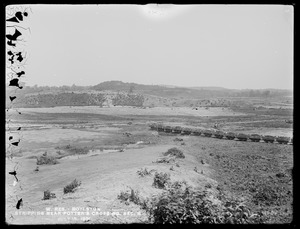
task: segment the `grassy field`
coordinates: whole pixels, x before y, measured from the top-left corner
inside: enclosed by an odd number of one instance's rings
[[[265,223],[290,223],[293,218],[293,181],[292,177],[293,161],[293,146],[265,143],[243,142],[197,136],[184,136],[151,131],[148,125],[151,122],[161,122],[166,124],[212,128],[216,122],[221,130],[275,135],[292,136],[293,126],[284,121],[292,119],[292,109],[252,109],[243,107],[227,108],[215,107],[194,109],[190,107],[170,108],[157,107],[151,108],[114,107],[110,108],[88,107],[55,107],[51,108],[20,108],[21,115],[12,114],[11,119],[14,126],[22,126],[21,135],[13,130],[7,130],[7,137],[12,136],[20,141],[18,147],[7,144],[6,175],[6,222],[14,224],[23,224],[98,223],[149,223],[149,212],[140,206],[133,196],[133,191],[126,197],[125,193],[135,190],[140,199],[148,199],[165,191],[153,185],[155,172],[169,174],[170,182],[185,181],[188,185],[208,192],[213,203],[218,204],[225,204],[229,197],[238,199],[254,212],[261,212],[260,220]],[[49,207],[58,214],[40,215],[15,215],[17,198],[14,193],[24,200],[20,211],[35,211],[46,212],[45,208]],[[163,154],[173,147],[179,148],[186,157],[173,159]],[[82,183],[71,192],[65,194],[63,189],[75,179]],[[63,214],[62,212],[71,212],[77,207],[79,212],[90,212],[88,216]],[[19,182],[14,185],[15,177],[9,174],[18,162],[17,175]],[[46,189],[55,194],[55,198],[44,200],[43,196]],[[38,158],[49,157],[49,164],[37,164]],[[65,208],[59,215],[53,208]],[[139,176],[143,170],[146,176]],[[102,212],[111,212],[108,216]]]

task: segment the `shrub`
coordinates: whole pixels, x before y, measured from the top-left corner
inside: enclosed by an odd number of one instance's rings
[[[161,172],[161,173],[156,172],[154,178],[153,186],[157,188],[158,188],[162,189],[166,187],[166,186],[170,181],[170,174],[165,173]]]
[[[180,189],[184,187],[187,187],[187,182],[185,181],[176,181],[172,183],[168,183],[167,190],[168,190],[172,191],[174,188],[175,190]]]
[[[175,162],[175,158],[173,157],[163,157],[158,159],[154,162],[157,163],[166,163]]]
[[[126,203],[124,204],[130,204],[128,203],[129,201],[134,203],[138,205],[142,203],[139,196],[139,192],[137,189],[136,191],[131,188],[130,187],[130,191],[123,192],[123,191],[119,194],[117,198],[124,202]]]
[[[124,202],[127,202],[128,201],[130,197],[130,193],[122,191],[121,192],[117,197],[119,199]]]
[[[281,172],[279,173],[278,174],[277,172],[276,177],[281,178],[285,177],[285,174]]]
[[[152,206],[153,207],[148,210],[149,214],[149,219],[155,223],[165,224],[166,223],[213,223],[213,210],[212,205],[210,201],[205,199],[205,193],[195,192],[189,186],[184,189],[172,188],[165,192],[157,198],[153,199]]]
[[[150,211],[148,210],[151,209],[152,205],[151,199],[149,198],[145,198],[147,199],[140,199],[140,204],[139,202],[140,207],[146,211]]]
[[[64,190],[64,194],[72,192],[73,193],[77,187],[81,185],[81,182],[76,180],[75,178],[71,183],[64,187],[63,192]]]
[[[196,191],[185,184],[185,188],[180,182],[175,182],[163,193],[159,196],[144,204],[145,208],[149,215],[149,220],[156,224],[158,223],[163,224],[170,224],[177,223],[182,224],[191,223],[195,224],[208,223],[233,223],[237,224],[254,223],[262,223],[262,213],[258,211],[258,214],[252,214],[250,210],[238,200],[232,199],[226,199],[226,201],[220,205],[215,205],[209,199],[206,191]]]
[[[220,212],[218,216],[218,222],[228,224],[228,223],[233,224],[239,224],[258,223],[262,223],[263,221],[262,215],[263,216],[262,212],[259,212],[256,214],[251,213],[250,209],[247,207],[241,202],[240,201],[233,198],[226,198],[223,205],[220,210]]]
[[[246,210],[245,212],[244,205],[240,204],[237,204],[233,202],[227,201],[224,207],[225,207],[224,212],[220,218],[221,218],[224,223],[228,223],[232,224],[243,223],[244,217],[244,213],[246,217],[250,213]]]
[[[44,191],[44,195],[43,200],[48,200],[49,199],[56,198],[56,197],[55,193],[51,193],[49,190],[45,190],[47,191]]]
[[[174,156],[177,158],[185,158],[185,156],[182,151],[178,149],[175,147],[171,148],[166,152],[162,154],[165,156],[169,156],[167,155]]]
[[[205,185],[205,188],[212,188],[212,185],[208,183],[208,184]]]
[[[133,189],[129,187],[130,188],[129,192],[128,189],[126,192],[122,191],[121,192],[117,197],[122,202],[123,202],[127,205],[129,205],[129,202],[133,202],[134,204],[138,205],[143,209],[147,211],[152,208],[151,202],[152,204],[151,199],[147,198],[144,199],[140,197],[139,192],[138,190],[133,190]]]
[[[257,206],[259,203],[263,204],[268,205],[268,206],[272,204],[277,202],[280,198],[281,197],[277,194],[277,190],[275,190],[271,187],[270,186],[262,185],[257,188],[257,192],[253,195],[253,201]]]
[[[39,165],[47,164],[50,165],[58,164],[57,158],[53,156],[48,156],[46,151],[42,156],[38,157],[37,156],[37,160],[36,164]]]
[[[143,169],[141,169],[137,171],[137,174],[142,177],[149,175],[152,175],[150,174],[156,170],[147,170],[147,168]]]

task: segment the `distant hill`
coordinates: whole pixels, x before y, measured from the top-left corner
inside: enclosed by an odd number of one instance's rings
[[[155,85],[147,85],[132,83],[125,83],[121,81],[106,81],[93,86],[78,86],[74,85],[70,86],[52,87],[46,86],[40,87],[36,86],[32,87],[26,86],[22,89],[17,89],[13,87],[7,87],[6,94],[6,107],[12,104],[8,96],[14,96],[18,97],[13,102],[14,107],[38,107],[61,106],[133,106],[140,107],[147,106],[151,107],[158,106],[229,106],[232,104],[225,98],[240,97],[263,97],[265,98],[277,96],[293,96],[292,92],[288,90],[270,89],[256,90],[246,89],[242,90],[230,89],[219,87],[194,87],[190,88],[182,87]]]
[[[191,89],[205,90],[220,91],[228,91],[233,90],[231,91],[236,90],[238,89],[229,89],[221,87],[187,87]]]
[[[200,99],[222,97],[238,97],[236,96],[245,97],[249,97],[274,96],[293,95],[292,91],[287,90],[273,89],[261,89],[257,90],[245,89],[240,90],[236,89],[229,89],[221,87],[180,87],[168,85],[167,86],[157,85],[147,85],[132,83],[125,83],[121,81],[107,81],[94,86],[90,88],[97,91],[109,90],[116,91],[132,91],[143,94],[163,97],[170,98],[177,98]]]
[[[192,88],[180,87],[173,87],[169,85],[168,86],[152,85],[147,85],[132,83],[124,83],[120,81],[107,81],[91,87],[91,89],[98,91],[110,90],[115,91],[129,91],[131,90],[137,93],[143,94],[163,97],[170,98],[199,98],[197,99],[212,97],[220,97],[229,95],[228,91],[230,91],[229,89],[226,91],[222,91],[218,89],[214,90],[211,88],[207,89],[203,88],[202,90]]]

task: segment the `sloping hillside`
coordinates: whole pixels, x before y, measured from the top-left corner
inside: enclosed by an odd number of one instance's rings
[[[13,103],[13,107],[43,107],[66,106],[120,106],[134,106],[139,107],[143,106],[144,99],[144,95],[137,94],[106,92],[101,93],[97,92],[85,92],[87,93],[79,92],[64,92],[62,93],[48,93],[28,94],[18,97]],[[11,104],[7,100],[7,105]]]
[[[106,81],[90,88],[97,91],[109,90],[116,91],[121,91],[134,92],[142,94],[150,95],[169,98],[197,98],[202,99],[200,98],[216,97],[229,96],[231,91],[230,89],[225,90],[215,89],[217,90],[207,89],[200,89],[202,90],[197,89],[181,87],[169,87],[154,85],[146,85],[131,83],[124,83],[120,81]]]
[[[49,93],[33,94],[29,94],[22,96],[17,97],[17,98],[14,102],[14,107],[42,107],[63,106],[80,106],[97,105],[102,106],[102,105],[105,100],[105,95],[103,94],[76,93],[72,92],[68,93]]]
[[[200,87],[190,88],[153,85],[145,85],[133,83],[126,83],[119,81],[107,81],[94,86],[78,86],[74,85],[70,86],[52,87],[45,86],[43,87],[25,87],[22,89],[18,89],[11,87],[7,87],[6,92],[6,107],[11,106],[10,96],[16,97],[13,102],[13,107],[40,107],[63,106],[114,106],[159,107],[169,106],[180,107],[192,107],[203,106],[207,107],[216,106],[223,107],[232,106],[232,98],[239,98],[243,97],[243,104],[247,102],[248,98],[260,98],[267,99],[278,96],[291,96],[293,92],[286,90],[269,89],[259,90],[252,90],[248,89],[242,90],[236,90],[217,87]],[[238,106],[237,100],[233,103]]]

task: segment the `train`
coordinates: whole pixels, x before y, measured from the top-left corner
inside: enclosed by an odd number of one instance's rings
[[[155,131],[175,134],[186,135],[202,136],[207,137],[213,137],[219,139],[235,140],[240,141],[261,142],[268,143],[289,144],[293,144],[293,138],[282,136],[261,135],[259,134],[249,134],[241,133],[227,132],[219,130],[208,129],[196,128],[185,127],[177,126],[165,125],[161,123],[150,123],[149,126],[151,130],[155,130]]]

